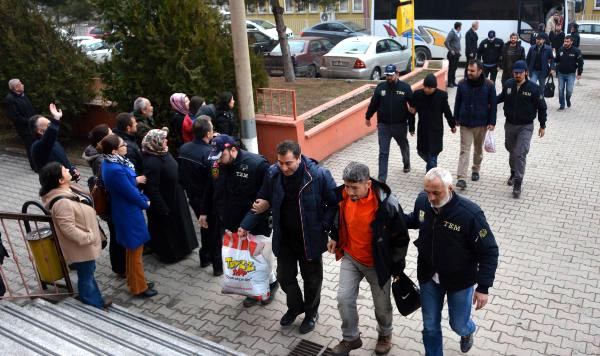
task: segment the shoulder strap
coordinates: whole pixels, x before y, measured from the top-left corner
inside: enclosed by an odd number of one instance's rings
[[[77,200],[73,197],[64,195],[60,195],[52,199],[48,205],[48,210],[51,211],[56,202],[57,202],[62,199]]]

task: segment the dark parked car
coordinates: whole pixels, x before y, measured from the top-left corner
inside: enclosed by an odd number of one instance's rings
[[[269,52],[278,44],[278,41],[273,39],[259,31],[255,30],[248,30],[247,33],[248,39],[248,43],[255,53],[259,54]]]
[[[288,40],[289,47],[296,76],[315,77],[319,74],[319,68],[322,56],[328,52],[334,46],[328,39],[317,37],[302,37]],[[265,67],[270,76],[278,76],[283,75],[283,63],[281,49],[279,43],[273,50],[264,57]]]
[[[367,30],[353,22],[347,21],[329,21],[314,25],[314,26],[304,29],[300,34],[301,37],[308,36],[316,36],[326,38],[331,41],[334,45],[347,38],[350,37],[368,35]]]

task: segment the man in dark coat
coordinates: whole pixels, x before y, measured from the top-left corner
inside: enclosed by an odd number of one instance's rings
[[[512,69],[513,65],[516,61],[525,59],[525,51],[518,40],[518,37],[516,33],[512,33],[508,42],[503,46],[502,51],[502,57],[500,66],[502,70],[502,75],[501,82],[503,83],[508,79],[512,78]]]
[[[122,138],[127,146],[127,153],[125,157],[129,159],[134,165],[137,176],[143,174],[143,156],[140,148],[136,140],[136,137],[138,126],[135,116],[131,113],[124,112],[117,115],[117,121],[116,126],[113,130],[113,133]]]
[[[212,148],[209,160],[212,164],[211,169],[211,184],[205,198],[205,205],[211,204],[216,217],[217,231],[220,240],[226,230],[237,232],[245,216],[252,208],[258,192],[262,186],[265,174],[269,167],[269,163],[264,157],[238,148],[233,137],[222,134],[212,138]],[[249,231],[252,235],[259,235],[270,236],[271,232],[268,220],[268,214],[264,213],[257,220],[254,228]],[[279,286],[273,275],[270,282],[271,296],[265,301],[261,301],[262,305],[271,303]],[[242,304],[246,307],[250,307],[259,303],[255,298],[247,297]],[[209,228],[207,214],[202,214],[199,219],[201,227]]]
[[[213,268],[213,275],[220,276],[223,272],[221,257],[221,245],[215,229],[215,219],[211,205],[205,205],[206,196],[210,182],[210,171],[211,165],[208,159],[210,155],[211,147],[210,143],[213,137],[213,127],[209,116],[199,116],[193,124],[194,140],[181,146],[179,153],[179,165],[180,181],[187,194],[189,203],[198,219],[203,215],[208,215],[208,229],[201,228],[201,247],[199,251],[200,265],[203,268],[212,264]]]
[[[536,40],[538,36],[538,35],[542,35],[542,37],[544,37],[546,43],[549,43],[548,35],[547,34],[544,29],[545,29],[545,27],[544,23],[539,23],[536,31],[532,32],[529,43],[532,46],[536,45]]]
[[[283,327],[291,325],[299,314],[305,313],[305,317],[300,327],[300,333],[304,334],[314,330],[318,318],[323,272],[322,253],[327,250],[328,233],[332,226],[337,204],[334,192],[336,186],[330,172],[325,168],[318,166],[317,162],[301,154],[300,145],[294,141],[285,140],[277,145],[277,163],[270,167],[252,209],[241,224],[241,229],[247,231],[253,228],[253,218],[271,208],[273,219],[273,251],[277,259],[277,277],[282,289],[286,293],[288,310],[281,319],[280,323]],[[304,299],[297,280],[298,265],[304,282]]]
[[[537,35],[535,46],[530,46],[526,59],[528,66],[528,71],[530,75],[530,79],[538,84],[540,88],[544,88],[546,79],[550,73],[554,58],[551,47],[546,44],[546,35],[541,33]]]
[[[477,58],[478,42],[478,38],[477,31],[479,27],[479,21],[473,21],[471,28],[467,32],[465,36],[465,48],[466,60],[467,64],[470,60],[474,60]],[[465,70],[464,75],[465,79],[467,76],[467,66],[465,66]]]
[[[64,149],[58,141],[58,136],[60,124],[60,120],[62,116],[62,110],[57,109],[54,103],[50,103],[49,108],[52,118],[50,120],[40,115],[34,115],[31,119],[31,123],[35,139],[31,147],[31,155],[35,170],[38,172],[49,162],[59,162],[69,170],[75,182],[79,180],[80,176],[79,172],[75,166],[70,162]]]
[[[450,108],[448,102],[448,96],[445,91],[437,89],[437,78],[432,74],[428,74],[424,81],[424,87],[414,93],[412,105],[419,118],[417,126],[417,151],[419,155],[426,163],[426,172],[437,166],[437,158],[439,154],[443,149],[443,116],[445,116],[453,134],[456,132],[456,125]]]
[[[35,170],[31,156],[31,146],[33,142],[33,138],[29,124],[29,119],[33,116],[37,114],[37,112],[24,92],[24,84],[18,79],[11,79],[8,84],[10,91],[5,98],[6,112],[7,117],[12,120],[18,135],[21,139],[25,147],[30,165],[33,170]]]
[[[550,44],[553,50],[554,54],[562,47],[564,42],[565,36],[565,32],[564,32],[562,27],[558,26],[557,26],[555,30],[549,33]]]
[[[152,129],[156,128],[155,121],[153,115],[153,107],[149,99],[143,97],[139,97],[134,101],[133,110],[133,114],[137,122],[136,141],[140,147],[143,139],[148,131]]]
[[[574,47],[579,48],[580,43],[580,39],[579,30],[578,32],[579,25],[576,23],[572,23],[570,26],[570,35],[573,42],[573,44],[572,44]]]
[[[496,79],[499,66],[502,60],[502,48],[504,44],[502,40],[496,37],[495,31],[492,30],[488,32],[488,37],[481,42],[478,49],[477,58],[483,62],[484,71],[483,72],[484,78],[489,78],[494,84]]]
[[[414,115],[408,111],[408,105],[413,95],[410,85],[398,79],[395,65],[391,64],[385,67],[386,81],[377,85],[374,92],[365,115],[366,126],[371,127],[371,118],[377,111],[377,124],[379,148],[379,168],[378,179],[383,182],[387,180],[388,170],[389,150],[392,137],[400,147],[404,167],[402,172],[407,173],[410,171],[410,154],[409,143],[407,137],[409,130],[414,136]]]

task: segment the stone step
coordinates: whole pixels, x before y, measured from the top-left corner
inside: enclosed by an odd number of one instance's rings
[[[21,348],[33,354],[39,353],[47,355],[107,355],[109,354],[89,343],[72,339],[69,335],[65,335],[61,332],[56,330],[54,326],[39,318],[34,314],[15,304],[5,301],[0,301],[0,310],[3,334],[10,333],[10,337],[2,335],[2,341],[9,339],[21,345]],[[0,354],[18,354],[6,344],[3,342],[0,343]]]

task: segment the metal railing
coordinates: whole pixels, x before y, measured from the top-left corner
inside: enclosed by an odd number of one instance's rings
[[[74,295],[73,287],[69,276],[69,272],[57,239],[54,225],[50,216],[19,213],[0,212],[0,230],[2,234],[2,240],[9,255],[0,266],[0,274],[7,292],[0,299],[9,299],[43,297]],[[34,254],[27,240],[29,224],[33,224],[33,233],[45,230],[52,233],[51,240],[48,244],[38,245]],[[50,260],[58,258],[59,268],[57,280],[44,280],[40,275],[40,267],[36,258],[42,262],[48,264]],[[56,282],[64,278],[65,286]]]
[[[278,116],[289,117],[296,121],[297,116],[296,99],[296,94],[295,90],[285,89],[263,88],[258,88],[256,92],[256,112],[257,114]]]

